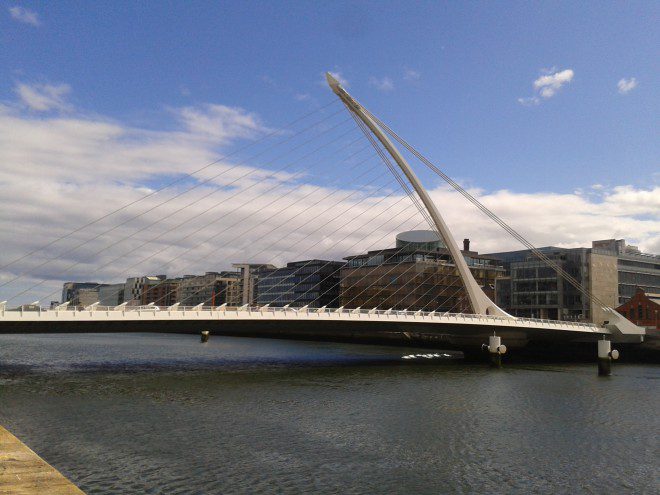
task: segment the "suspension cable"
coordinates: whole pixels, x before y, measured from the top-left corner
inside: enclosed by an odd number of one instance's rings
[[[595,296],[592,292],[535,246],[493,212],[456,182],[443,172],[388,126],[383,122],[363,107],[363,110],[373,119],[392,137],[412,153],[423,163],[430,169],[438,175],[463,196],[487,216],[494,221],[508,233],[520,242],[531,251],[534,255],[553,269],[572,286],[591,301],[595,302],[603,307],[608,307],[608,305]]]
[[[337,115],[340,111],[337,111],[315,123],[277,143],[268,147],[255,155],[232,166],[211,177],[205,179],[196,183],[184,190],[136,215],[130,217],[118,224],[93,236],[91,238],[79,243],[73,247],[67,249],[59,255],[47,259],[40,264],[30,269],[33,270],[43,267],[60,258],[64,253],[69,254],[75,251],[81,247],[121,227],[138,218],[140,218],[166,204],[214,180],[228,172],[235,169],[251,160],[260,156],[268,151],[281,145],[317,126]],[[182,208],[177,209],[175,213],[179,212],[186,209],[218,191],[219,190],[215,189]],[[258,169],[251,169],[246,173],[227,184],[227,186],[233,185],[242,179],[256,173]],[[291,153],[317,138],[315,137],[297,146],[271,161],[270,163]],[[27,270],[0,284],[0,288],[22,278],[27,272]],[[162,217],[161,219],[132,234],[115,242],[120,242],[133,236],[145,229],[163,221],[166,217]],[[344,124],[347,120],[343,120],[329,129],[331,130]]]
[[[389,170],[394,175],[404,191],[411,199],[431,228],[438,236],[441,240],[443,238],[426,209],[412,192],[407,182],[403,179],[394,166],[389,158],[375,139],[370,131],[364,123],[355,114],[351,106],[345,103],[345,105],[351,115],[370,142]],[[465,290],[467,290],[465,280],[464,282],[461,277],[461,284]]]
[[[199,217],[214,209],[259,184],[261,182],[257,182],[244,189],[240,190],[200,213],[195,215],[191,218],[185,220],[154,237],[142,243],[136,248],[131,249],[129,252],[138,249],[159,239],[171,232],[177,230],[183,225],[189,223],[192,218]],[[337,137],[306,154],[289,163],[283,167],[275,171],[271,175],[276,174],[281,172],[310,156],[320,149],[325,147],[337,141],[352,132],[352,128]],[[113,243],[94,253],[93,256],[97,255],[105,251],[142,231],[163,220],[163,218]],[[210,224],[205,225],[181,238],[178,242],[182,241],[218,222],[225,217],[219,217]],[[110,265],[123,258],[128,253],[123,253],[106,263],[94,269],[91,273],[94,273]],[[12,297],[15,298],[41,285],[51,279],[44,279]],[[166,245],[166,247],[132,265],[128,269],[132,268],[171,247]],[[262,195],[285,185],[282,183],[277,183],[269,189],[262,191]],[[239,205],[226,214],[228,215],[238,210],[252,201],[248,199],[245,203]],[[303,176],[308,172],[302,171],[293,175],[289,180],[294,180]],[[256,214],[282,198],[278,198],[267,205],[252,213],[249,217]],[[79,261],[64,269],[69,270],[83,263]],[[221,233],[227,230],[231,227],[238,225],[242,221],[238,221],[231,226],[220,232]],[[195,202],[193,202],[178,210],[174,213],[181,211]],[[177,257],[178,258],[195,247],[191,247]],[[346,147],[351,146],[359,140],[353,140]],[[327,132],[347,121],[341,121],[343,122],[326,131]],[[300,189],[306,185],[302,184],[293,190]],[[233,183],[243,177],[243,175],[231,183]],[[350,155],[355,156],[359,151]],[[212,193],[218,192],[215,189]],[[171,263],[173,259],[167,262]],[[102,284],[97,285],[99,288]]]
[[[219,158],[190,173],[184,175],[140,197],[85,224],[49,242],[18,257],[0,266],[1,271],[65,239],[78,232],[134,205],[184,180],[193,176],[226,159],[250,148],[281,132],[282,129],[286,129],[336,103],[337,99],[333,99],[319,108],[305,114],[291,121],[280,128],[274,130],[249,144]]]

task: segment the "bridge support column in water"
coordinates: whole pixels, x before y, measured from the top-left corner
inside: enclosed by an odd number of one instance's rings
[[[611,376],[611,362],[619,358],[619,351],[611,349],[611,341],[605,339],[597,341],[598,367],[598,376]]]
[[[501,343],[501,337],[495,335],[489,336],[489,343],[481,347],[488,350],[490,363],[492,367],[501,368],[502,364],[502,355],[505,354],[507,349],[506,346]]]

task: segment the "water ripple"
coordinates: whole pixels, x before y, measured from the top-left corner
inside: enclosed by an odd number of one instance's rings
[[[187,335],[0,336],[0,421],[89,494],[227,494],[304,493],[351,494],[378,493],[560,493],[658,493],[658,392],[659,367],[648,365],[617,366],[613,378],[597,378],[594,365],[508,366],[501,370],[449,361],[423,365],[400,359],[408,353],[392,348],[213,337],[207,346]]]

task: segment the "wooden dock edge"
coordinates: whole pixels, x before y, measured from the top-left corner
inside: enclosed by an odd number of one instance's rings
[[[77,487],[12,434],[0,425],[0,495],[35,495],[39,494],[58,495],[84,495],[84,492]]]

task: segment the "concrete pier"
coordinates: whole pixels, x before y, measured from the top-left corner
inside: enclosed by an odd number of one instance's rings
[[[79,489],[54,468],[48,464],[7,430],[0,426],[0,494],[25,495],[47,494],[52,495],[84,495],[83,491]]]

